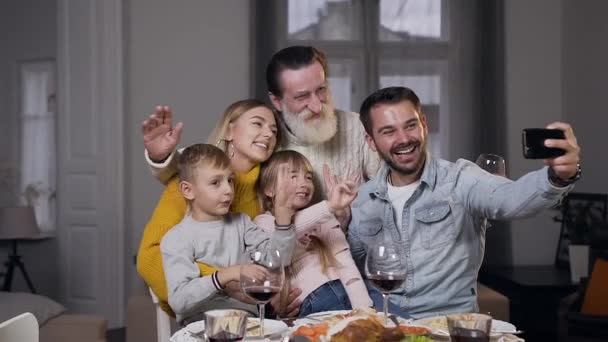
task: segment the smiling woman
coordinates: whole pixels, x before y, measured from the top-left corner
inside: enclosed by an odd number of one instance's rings
[[[231,160],[232,166],[235,172],[248,172],[255,165],[268,159],[279,141],[279,132],[277,126],[277,122],[272,110],[263,102],[255,100],[241,100],[229,106],[208,139],[209,144],[215,144],[227,153]]]
[[[157,112],[142,124],[147,155],[167,160],[159,164],[148,158],[154,174],[167,185],[151,218],[144,230],[137,258],[137,270],[158,297],[162,308],[170,312],[167,302],[167,286],[163,269],[160,248],[160,241],[171,228],[182,220],[187,210],[186,202],[179,190],[178,180],[175,176],[177,157],[175,152],[163,156],[161,151],[173,151],[178,142],[182,124],[172,125],[172,113],[169,107],[157,107]],[[230,166],[235,171],[234,186],[234,199],[230,208],[230,212],[242,212],[253,218],[262,212],[255,189],[260,170],[259,164],[269,158],[278,144],[279,136],[276,119],[272,110],[263,102],[256,100],[242,100],[234,103],[227,108],[208,140],[211,144],[215,144],[226,153],[230,160]],[[208,275],[214,272],[215,268],[200,262],[198,265],[202,275]],[[239,291],[232,294],[236,299],[243,294]]]

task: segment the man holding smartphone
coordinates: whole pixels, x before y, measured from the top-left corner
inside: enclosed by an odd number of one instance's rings
[[[543,142],[546,147],[563,149],[564,153],[560,157],[544,159],[545,167],[513,180],[487,173],[470,161],[460,159],[454,163],[433,157],[427,150],[427,123],[417,95],[410,89],[402,87],[389,87],[374,92],[361,104],[360,117],[367,134],[367,143],[385,162],[375,177],[360,188],[358,196],[352,206],[352,220],[347,233],[353,257],[363,274],[367,248],[380,240],[392,241],[407,264],[407,276],[402,286],[390,294],[390,301],[417,318],[461,312],[474,312],[478,310],[476,293],[477,275],[482,262],[485,246],[485,228],[478,223],[481,218],[500,219],[513,219],[531,216],[558,203],[580,176],[579,154],[580,150],[571,127],[565,123],[552,123],[546,127],[563,131],[565,139],[550,139]]]

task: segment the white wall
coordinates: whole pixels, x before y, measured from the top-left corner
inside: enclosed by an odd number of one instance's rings
[[[12,1],[0,1],[0,41],[2,45],[0,49],[0,108],[4,108],[0,113],[2,120],[0,127],[0,145],[5,147],[0,155],[0,165],[19,163],[18,150],[19,131],[14,129],[18,123],[17,104],[17,62],[22,61],[55,57],[56,31],[55,1],[46,1],[27,0],[18,2]],[[0,194],[0,199],[4,197]]]
[[[176,119],[186,123],[181,146],[204,141],[224,109],[233,102],[250,96],[250,1],[231,0],[215,1],[194,1],[132,0],[127,2],[127,79],[127,160],[127,226],[130,233],[129,242],[127,279],[131,279],[131,290],[140,287],[142,282],[136,273],[133,258],[137,251],[143,229],[151,214],[163,188],[148,172],[143,157],[143,145],[140,130],[140,122],[151,113],[156,104],[168,104],[172,106]]]
[[[584,176],[576,187],[576,191],[602,193],[608,193],[608,154],[605,150],[608,146],[608,108],[606,100],[608,95],[608,22],[605,17],[608,12],[608,1],[586,1],[564,0],[564,27],[562,31],[564,40],[563,106],[566,120],[573,124],[579,143],[583,148],[581,157],[584,170]]]
[[[562,15],[561,0],[537,0],[533,1],[505,1],[505,71],[507,150],[508,175],[513,179],[529,171],[542,166],[542,162],[523,159],[521,148],[521,129],[528,127],[545,127],[548,123],[563,119],[562,96]],[[551,212],[546,212],[534,218],[511,222],[512,264],[552,264],[560,228],[550,220]]]
[[[582,150],[581,157],[585,175],[573,191],[608,193],[608,165],[605,150],[608,145],[608,136],[605,132],[608,127],[608,117],[605,103],[608,74],[608,46],[605,42],[608,35],[608,23],[605,19],[608,3],[603,1],[547,0],[529,1],[505,1],[506,114],[509,175],[515,178],[530,170],[540,166],[540,162],[524,160],[521,156],[520,131],[526,127],[543,127],[549,122],[561,120],[571,123]],[[552,221],[551,217],[556,215],[556,211],[549,211],[535,218],[511,222],[510,229],[512,264],[553,264],[560,225]]]

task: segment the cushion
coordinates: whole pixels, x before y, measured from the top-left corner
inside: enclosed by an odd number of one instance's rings
[[[46,297],[30,293],[14,292],[6,292],[0,291],[0,322],[3,322],[11,318],[19,315],[25,312],[29,312],[33,314],[38,321],[39,325],[43,325],[48,320],[66,311],[66,308],[60,304]]]
[[[588,315],[608,316],[608,287],[605,285],[608,284],[608,260],[598,258],[596,260],[585,292],[581,309],[581,313]]]

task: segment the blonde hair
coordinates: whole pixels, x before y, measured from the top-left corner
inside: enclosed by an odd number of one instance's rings
[[[252,109],[260,107],[266,108],[272,112],[277,126],[279,125],[279,122],[277,114],[272,107],[261,101],[256,99],[245,99],[233,103],[227,107],[222,116],[218,121],[214,129],[209,136],[208,143],[215,145],[223,151],[227,152],[230,141],[226,140],[226,136],[229,128],[230,123],[234,122],[243,114]],[[278,128],[276,135],[277,142],[275,146],[275,149],[281,144],[281,130]]]
[[[265,190],[276,187],[277,185],[279,169],[281,165],[287,164],[291,169],[298,170],[304,170],[307,172],[313,172],[312,166],[308,159],[299,152],[291,150],[284,150],[273,153],[270,158],[261,164],[261,169],[257,184],[257,189],[258,197],[262,201],[262,210],[273,212],[273,198],[266,195]]]
[[[198,167],[204,163],[206,167],[222,169],[230,168],[230,160],[222,150],[215,146],[208,144],[195,144],[185,148],[179,156],[177,164],[179,179],[182,181],[193,181]]]
[[[313,169],[309,160],[299,152],[291,150],[284,150],[273,153],[270,158],[261,165],[261,170],[258,179],[257,188],[258,196],[261,200],[263,210],[273,212],[274,207],[273,202],[273,198],[265,194],[265,190],[272,188],[276,188],[278,179],[279,167],[286,164],[293,170],[304,170],[312,173]],[[331,250],[324,241],[315,236],[310,236],[310,242],[308,246],[309,249],[317,251],[319,255],[319,261],[321,265],[322,273],[327,274],[328,267],[339,267],[339,264]],[[290,286],[290,281],[295,275],[293,268],[289,266],[285,268],[286,274],[286,283],[281,292],[280,303],[283,310]]]

